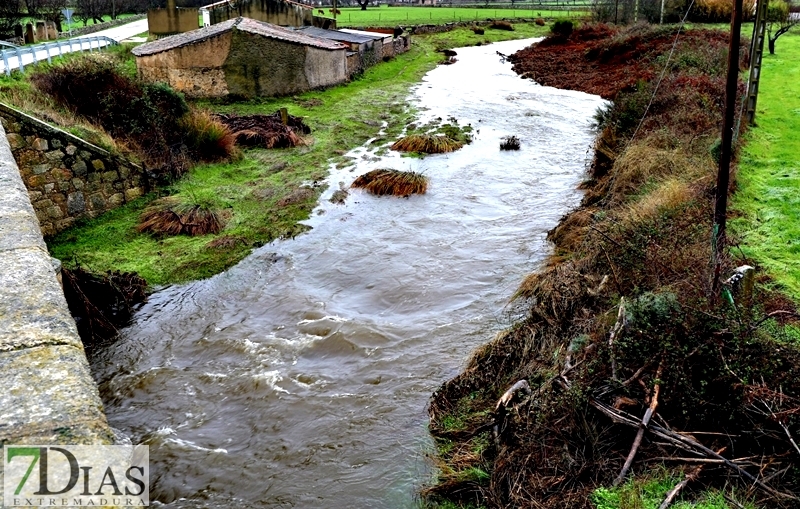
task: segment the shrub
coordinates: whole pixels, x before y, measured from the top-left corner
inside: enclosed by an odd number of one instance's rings
[[[477,27],[472,27],[472,30],[474,34],[479,35],[483,35],[485,34],[485,30],[483,28],[479,27],[475,26]]]
[[[551,32],[556,36],[564,38],[568,38],[572,34],[574,26],[572,21],[566,20],[559,20],[554,22],[551,26]]]
[[[543,26],[546,24],[544,19],[542,18],[536,18],[535,21],[534,21],[537,26]]]
[[[384,195],[405,196],[412,194],[425,194],[427,190],[428,178],[422,174],[415,172],[409,172],[387,169],[377,169],[369,172],[358,177],[351,186],[355,188],[362,188],[373,194],[380,196]]]

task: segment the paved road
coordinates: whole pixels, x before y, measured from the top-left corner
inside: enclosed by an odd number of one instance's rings
[[[148,27],[147,18],[91,34],[85,36],[48,43],[47,48],[42,48],[35,52],[16,56],[14,49],[7,49],[2,54],[4,58],[0,58],[0,72],[4,73],[8,70],[15,70],[39,61],[46,61],[50,57],[57,56],[64,53],[93,50],[106,46],[110,43],[106,41],[88,41],[93,37],[107,37],[119,42],[147,31]]]

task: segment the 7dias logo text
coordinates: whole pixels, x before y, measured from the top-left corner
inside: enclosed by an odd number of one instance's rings
[[[136,507],[149,505],[149,452],[147,446],[21,446],[7,445],[0,450],[3,454],[3,501],[5,507],[116,506]]]

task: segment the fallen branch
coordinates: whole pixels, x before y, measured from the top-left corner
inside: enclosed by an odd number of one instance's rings
[[[764,491],[775,497],[794,500],[800,500],[795,495],[780,492],[769,486],[730,460],[725,458],[692,439],[688,438],[654,424],[650,428],[651,433],[679,448],[690,452],[721,460],[724,465],[735,471],[742,477],[747,479]],[[616,409],[592,397],[588,403],[609,417],[615,422],[633,427],[640,427],[640,421],[623,411]]]
[[[618,476],[613,482],[613,486],[618,486],[625,478],[632,464],[642,440],[644,433],[647,428],[651,418],[655,411],[658,405],[658,398],[660,390],[660,380],[663,364],[663,360],[659,365],[655,376],[656,380],[653,391],[649,407],[646,411],[644,416],[641,421],[638,431],[624,465]],[[620,308],[622,311],[623,305],[621,302]]]
[[[671,490],[667,494],[665,498],[659,507],[659,509],[667,509],[672,503],[677,496],[687,484],[695,480],[700,474],[705,466],[703,463],[694,469],[681,481]],[[720,453],[724,451],[726,447],[723,447],[716,452]]]

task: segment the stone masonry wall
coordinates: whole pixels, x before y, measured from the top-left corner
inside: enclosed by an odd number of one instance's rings
[[[148,190],[146,175],[142,168],[74,136],[0,103],[0,120],[6,132],[7,139],[41,226],[41,233],[45,236],[53,235],[73,225],[76,220],[95,217],[139,197]]]
[[[5,444],[111,444],[115,438],[107,423],[102,404],[85,356],[83,346],[54,272],[54,267],[39,229],[38,222],[2,127],[0,127],[0,261],[0,389],[0,452]],[[3,487],[0,481],[0,501]]]

